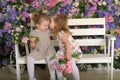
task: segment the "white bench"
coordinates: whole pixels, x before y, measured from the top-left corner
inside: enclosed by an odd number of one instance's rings
[[[70,29],[72,33],[73,36],[103,36],[102,38],[88,39],[76,39],[77,43],[78,41],[79,46],[103,46],[104,50],[104,53],[102,54],[83,54],[83,55],[79,62],[77,62],[77,64],[81,64],[82,63],[86,64],[91,63],[104,63],[108,64],[108,72],[109,74],[109,70],[111,71],[110,74],[110,80],[113,80],[113,68],[114,52],[114,43],[115,37],[111,36],[108,36],[108,43],[106,41],[106,32],[105,19],[103,18],[84,18],[82,19],[69,19],[68,21],[68,25],[71,26],[75,26],[90,25],[102,25],[102,28],[86,28]],[[20,73],[20,64],[26,64],[26,57],[20,57],[19,53],[19,49],[17,44],[15,45],[16,61],[16,66],[17,80],[21,80]],[[46,64],[45,60],[39,60],[34,63],[36,64]],[[26,47],[26,53],[29,53],[28,48],[28,46],[24,46]],[[107,50],[109,51],[106,51],[106,49],[107,47],[108,49]],[[109,63],[110,64],[110,70],[109,68]],[[54,42],[53,40],[53,46],[54,44],[55,40]],[[107,44],[109,45],[107,46],[105,45]],[[56,46],[56,43],[55,44]]]

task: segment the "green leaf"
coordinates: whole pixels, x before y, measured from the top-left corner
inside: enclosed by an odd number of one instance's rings
[[[59,59],[58,63],[59,61],[59,64],[66,64],[67,63],[67,59]]]
[[[115,30],[111,29],[113,30],[110,30],[110,34],[114,35],[115,34]]]
[[[75,58],[79,59],[79,57],[81,53],[79,52],[74,52],[72,55],[73,58]]]

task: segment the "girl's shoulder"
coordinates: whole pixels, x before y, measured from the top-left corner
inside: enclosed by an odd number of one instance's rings
[[[64,36],[70,36],[71,34],[62,30],[62,31],[59,32],[59,35]]]
[[[37,35],[39,33],[37,32],[41,32],[37,29],[33,29],[35,30],[30,31],[30,35]]]
[[[58,36],[61,40],[62,37],[67,37],[68,38],[72,35],[64,31],[60,31],[58,34]]]

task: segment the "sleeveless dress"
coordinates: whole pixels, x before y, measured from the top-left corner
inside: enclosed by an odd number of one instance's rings
[[[55,53],[52,57],[51,55],[51,67],[60,71],[64,71],[64,70],[66,67],[67,59],[65,57],[65,53],[66,51],[65,46],[61,39],[62,36],[65,36],[62,34],[65,34],[64,31],[60,31],[62,32],[59,32],[57,39],[59,47],[59,49],[56,54]],[[73,58],[76,60],[79,60],[81,57],[82,56],[82,52],[79,46],[76,41],[75,41],[71,35],[69,35],[68,39],[71,45],[71,49],[70,50],[72,57]]]
[[[37,37],[39,38],[39,42],[37,42],[35,48],[33,49],[32,50],[29,55],[30,56],[34,58],[36,60],[43,59],[50,56],[51,55],[55,54],[55,50],[53,46],[51,45],[50,34],[50,30],[44,31],[44,32],[37,29],[34,30],[30,32],[30,36]]]

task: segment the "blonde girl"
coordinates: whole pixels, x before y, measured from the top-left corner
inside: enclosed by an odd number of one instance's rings
[[[54,59],[52,59],[51,66],[53,68],[61,72],[62,75],[62,72],[67,72],[65,73],[69,72],[67,73],[72,73],[74,80],[80,80],[79,71],[76,65],[74,56],[72,55],[77,54],[79,55],[76,57],[80,57],[81,55],[81,50],[75,41],[72,37],[71,34],[72,34],[69,30],[68,23],[68,19],[67,15],[63,14],[56,14],[52,16],[51,19],[50,29],[51,29],[53,33],[53,37],[58,41],[59,49],[54,57]],[[61,68],[60,63],[60,62],[61,56],[63,60],[64,59],[63,63],[64,62],[67,61],[66,64],[67,67],[64,67],[64,70],[63,68],[63,64]],[[56,66],[54,65],[55,61],[56,61],[58,65]],[[75,70],[73,70],[69,69],[71,68]],[[61,61],[62,63],[62,59]],[[67,63],[68,62],[70,63]],[[68,67],[70,68],[67,68]]]

